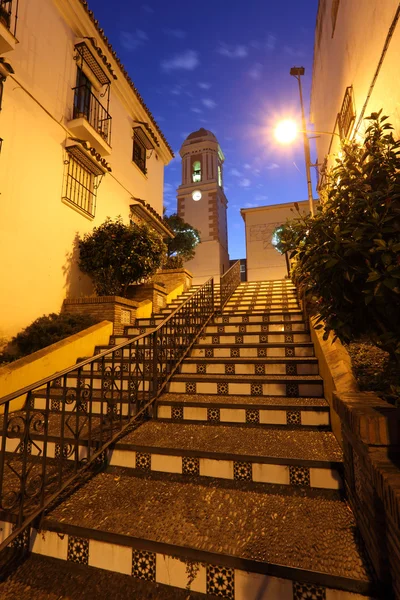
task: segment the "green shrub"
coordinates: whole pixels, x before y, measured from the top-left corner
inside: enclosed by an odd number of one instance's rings
[[[115,221],[107,218],[105,222],[90,233],[86,234],[83,239],[79,241],[79,249],[80,253],[79,266],[82,272],[91,276],[97,295],[118,295],[125,296],[128,286],[152,275],[162,264],[166,251],[166,247],[159,235],[145,224],[124,224],[119,216]]]
[[[379,112],[368,117],[369,123],[363,143],[359,145],[354,142],[344,144],[335,166],[328,175],[326,184],[321,194],[321,203],[314,217],[300,215],[287,223],[279,234],[279,249],[289,252],[294,261],[293,278],[315,302],[319,313],[319,327],[324,326],[326,337],[331,330],[343,342],[349,342],[365,335],[375,344],[384,349],[399,360],[400,356],[400,141],[394,139],[392,132],[393,128]]]
[[[167,259],[163,266],[164,268],[169,269],[181,268],[184,262],[194,258],[196,246],[200,243],[200,232],[189,224],[176,214],[173,214],[163,219],[175,234],[175,238],[167,240]]]
[[[57,314],[52,312],[51,314],[40,317],[13,338],[9,345],[9,350],[6,349],[0,357],[0,362],[9,362],[37,351],[59,341],[84,329],[100,321],[90,315],[77,315],[65,313]]]

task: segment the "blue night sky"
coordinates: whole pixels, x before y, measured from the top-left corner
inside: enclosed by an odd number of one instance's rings
[[[91,0],[89,5],[177,156],[165,169],[165,191],[164,200],[168,213],[176,212],[176,191],[181,175],[179,148],[189,133],[202,127],[211,130],[217,137],[226,158],[224,166],[224,186],[228,202],[229,253],[231,259],[245,257],[245,241],[243,221],[240,215],[240,208],[303,200],[307,198],[303,146],[300,138],[293,146],[278,146],[271,136],[271,126],[282,117],[300,118],[299,98],[297,81],[288,74],[291,66],[305,66],[306,72],[302,82],[307,116],[309,112],[314,33],[318,0],[282,0],[276,3],[269,0],[239,0],[235,3],[224,0],[203,0],[199,2],[149,0],[145,3],[122,0]],[[312,148],[311,158],[314,163],[315,154]]]

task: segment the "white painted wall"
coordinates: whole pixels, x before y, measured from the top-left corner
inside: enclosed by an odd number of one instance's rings
[[[112,117],[112,152],[107,158],[113,173],[105,175],[98,190],[95,219],[88,219],[63,202],[65,169],[65,142],[68,137],[67,124],[72,115],[73,93],[76,77],[76,63],[73,59],[76,36],[94,35],[95,29],[78,0],[19,0],[18,46],[5,57],[15,71],[14,80],[10,76],[4,84],[3,106],[0,115],[0,137],[4,139],[0,162],[0,246],[2,258],[0,262],[0,336],[10,336],[43,314],[59,311],[65,296],[88,295],[91,291],[90,281],[77,270],[76,254],[69,268],[75,236],[84,234],[103,222],[107,216],[114,218],[120,214],[127,223],[132,197],[143,198],[161,215],[164,166],[172,156],[157,133],[161,146],[147,162],[148,174],[144,175],[132,161],[132,135],[133,120],[151,121],[114,60],[113,67],[119,79],[111,84],[110,113]],[[73,25],[58,9],[59,5],[76,10],[78,17]],[[104,46],[103,51],[113,63],[109,49]]]
[[[288,203],[245,209],[241,209],[241,214],[245,223],[247,270],[247,281],[254,281],[277,280],[285,278],[287,274],[286,260],[284,256],[277,251],[272,244],[272,237],[276,228],[283,224],[289,219],[293,218],[298,214],[294,209],[294,203]],[[302,201],[298,203],[301,213],[309,214],[309,206],[308,201]]]
[[[386,38],[398,6],[398,0],[340,0],[335,29],[332,37],[332,0],[320,0],[316,31],[311,104],[311,119],[317,131],[334,132],[335,121],[341,107],[346,87],[353,86],[357,122],[365,101],[383,50]],[[400,50],[400,22],[398,22],[373,90],[365,111],[364,117],[382,108],[395,127],[398,136],[400,133],[400,81],[397,75]],[[318,159],[321,163],[328,152],[331,136],[323,135],[316,140]],[[339,151],[339,139],[334,136],[331,153]],[[367,125],[365,120],[359,130],[360,135],[364,132]]]

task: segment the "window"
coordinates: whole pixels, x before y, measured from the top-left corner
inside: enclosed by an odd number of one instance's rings
[[[66,187],[64,199],[76,206],[85,213],[91,216],[95,215],[96,194],[95,175],[83,163],[76,159],[70,152],[68,155],[68,165],[66,181]]]
[[[193,168],[192,175],[192,181],[195,182],[200,182],[201,180],[201,165],[200,161],[196,161],[193,163],[192,170]]]
[[[136,131],[134,135],[133,150],[133,161],[141,170],[145,174],[147,173],[146,162],[146,148],[142,141],[139,137]]]
[[[95,91],[90,80],[80,66],[77,70],[76,86],[74,89],[73,119],[85,118],[89,123],[103,139],[109,145],[111,145],[111,116],[96,96],[94,92]]]
[[[218,184],[221,188],[222,186],[222,169],[220,165],[218,165]]]
[[[352,86],[346,87],[346,89],[341,109],[338,115],[338,119],[339,133],[342,140],[348,138],[355,120],[355,112],[353,94],[353,90]]]
[[[84,73],[80,67],[77,71],[77,76],[74,100],[74,118],[84,117],[89,121],[90,109],[90,102],[91,90],[92,86],[90,81]]]
[[[240,265],[240,272],[243,273],[246,271],[246,265],[242,263]]]

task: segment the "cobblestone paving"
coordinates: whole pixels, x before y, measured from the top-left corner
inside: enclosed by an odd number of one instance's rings
[[[250,433],[247,427],[235,426],[233,431],[232,426],[195,424],[179,423],[180,424],[152,421],[143,424],[140,428],[124,437],[122,443],[146,446],[215,452],[239,455],[243,454],[256,456],[290,458],[296,458],[306,460],[319,460],[342,461],[342,452],[334,436],[331,432],[292,430],[276,429],[272,430],[252,428]]]
[[[359,548],[353,514],[345,502],[327,498],[303,496],[290,496],[282,494],[216,488],[194,483],[182,484],[168,480],[132,477],[122,473],[103,473],[90,481],[50,513],[49,520],[184,546],[246,558],[319,571],[362,580],[368,580],[366,564]]]

